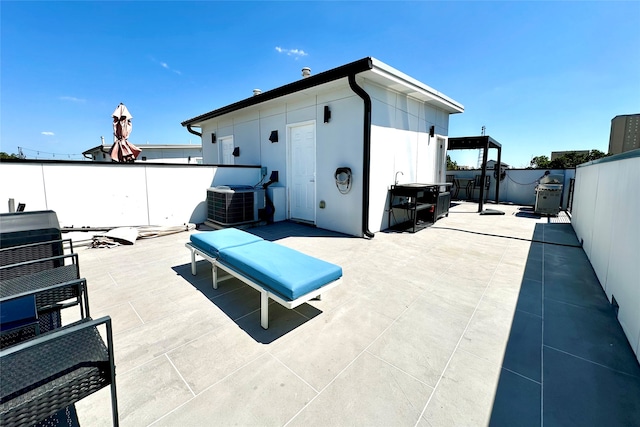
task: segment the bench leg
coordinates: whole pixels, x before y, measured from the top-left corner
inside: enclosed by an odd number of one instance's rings
[[[261,325],[263,329],[268,329],[268,319],[269,321],[268,310],[269,300],[268,293],[265,291],[261,291]]]
[[[196,254],[194,249],[190,249],[191,253],[191,269],[192,275],[196,276]]]
[[[217,272],[217,268],[215,264],[211,264],[212,266],[212,272],[213,288],[216,289],[218,288]]]

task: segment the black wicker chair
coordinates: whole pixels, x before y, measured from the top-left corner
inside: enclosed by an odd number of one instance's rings
[[[60,256],[32,260],[15,264],[0,266],[0,301],[30,293],[36,294],[36,304],[40,319],[40,328],[44,331],[61,326],[60,310],[79,304],[81,317],[90,316],[86,282],[79,286],[77,281],[81,280],[79,271],[78,254],[68,254]],[[64,283],[68,284],[65,286],[56,286]],[[51,268],[54,264],[59,266]]]
[[[74,305],[79,305],[81,319],[90,317],[86,279],[80,278],[53,284],[52,281],[34,280],[29,280],[29,275],[0,283],[0,311],[4,309],[5,305],[21,300],[30,296],[34,298],[36,311],[37,327],[34,327],[32,323],[27,323],[21,327],[12,328],[0,336],[0,348],[4,348],[18,343],[24,340],[29,339],[40,333],[52,330],[61,326],[60,309]],[[68,300],[74,298],[64,303],[59,302]]]
[[[6,279],[62,266],[64,263],[61,257],[65,252],[65,245],[71,255],[73,252],[72,239],[60,239],[7,247],[4,245],[7,243],[4,238],[4,234],[0,234],[3,246],[0,250],[0,267],[5,267],[9,265],[20,266],[19,269],[15,267],[9,270],[0,270],[0,280]],[[39,259],[39,263],[29,264],[23,264],[31,261],[35,261]]]
[[[0,425],[15,426],[30,426],[53,415],[89,395],[107,386],[111,386],[111,398],[113,426],[119,425],[118,416],[111,320],[108,316],[96,320],[86,319],[64,327],[40,335],[32,339],[0,351]],[[98,328],[102,324],[106,329],[106,346]]]

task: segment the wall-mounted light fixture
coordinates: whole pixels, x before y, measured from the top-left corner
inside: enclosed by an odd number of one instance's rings
[[[232,154],[234,157],[238,157],[240,154],[240,149],[239,147],[235,147],[232,153]]]
[[[432,125],[429,130],[429,135],[430,137],[434,137],[435,135],[435,126]]]
[[[331,111],[329,108],[329,106],[325,105],[324,108],[324,123],[328,123],[330,121],[331,117]]]
[[[214,144],[216,143],[216,135],[215,133],[211,133],[211,143]]]
[[[273,130],[270,135],[269,138],[269,140],[273,143],[278,142],[278,132],[277,130]]]

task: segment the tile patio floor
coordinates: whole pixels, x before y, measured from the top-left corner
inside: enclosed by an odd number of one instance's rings
[[[272,303],[268,331],[259,327],[259,293],[233,280],[222,282],[218,290],[212,290],[210,264],[200,260],[197,277],[190,274],[189,254],[184,245],[190,233],[184,232],[110,249],[79,249],[81,274],[88,279],[90,306],[94,319],[107,314],[113,319],[120,420],[122,426],[516,426],[628,426],[640,424],[640,367],[568,221],[535,217],[526,208],[499,205],[505,216],[479,216],[473,203],[454,205],[449,216],[414,234],[380,232],[370,241],[287,222],[248,230],[262,237],[343,266],[343,283],[322,297],[291,311]],[[105,389],[76,404],[81,426],[105,426],[111,423],[109,390]]]

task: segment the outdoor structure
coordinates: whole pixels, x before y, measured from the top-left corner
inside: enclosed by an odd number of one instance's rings
[[[497,149],[497,159],[496,163],[501,164],[501,144],[489,136],[481,135],[483,136],[455,137],[456,138],[450,137],[448,143],[448,150],[473,149],[482,149],[483,156],[480,182],[485,182],[487,174],[487,164],[488,150],[492,148]],[[483,214],[483,206],[485,191],[484,186],[480,186],[479,202],[478,207],[478,212]],[[499,179],[495,179],[495,203],[499,203],[499,191],[500,181]]]
[[[159,163],[202,164],[202,146],[199,144],[190,145],[182,144],[148,144],[139,146],[142,151],[136,162]],[[99,145],[82,152],[83,156],[96,162],[111,162],[112,160],[110,153],[112,145]]]
[[[620,115],[613,118],[611,122],[611,127],[608,154],[618,154],[635,149],[640,148],[640,114],[631,114],[629,115]]]
[[[445,181],[447,139],[450,114],[463,113],[462,105],[421,82],[371,57],[366,58],[314,75],[305,67],[302,79],[268,91],[255,90],[253,96],[182,122],[188,131],[201,137],[204,163],[263,167],[263,179],[278,177],[273,186],[284,187],[284,201],[276,210],[285,211],[283,218],[314,224],[322,228],[352,235],[372,237],[372,233],[388,227],[389,188],[396,183],[436,183]],[[229,182],[228,185],[256,185],[256,182]]]

